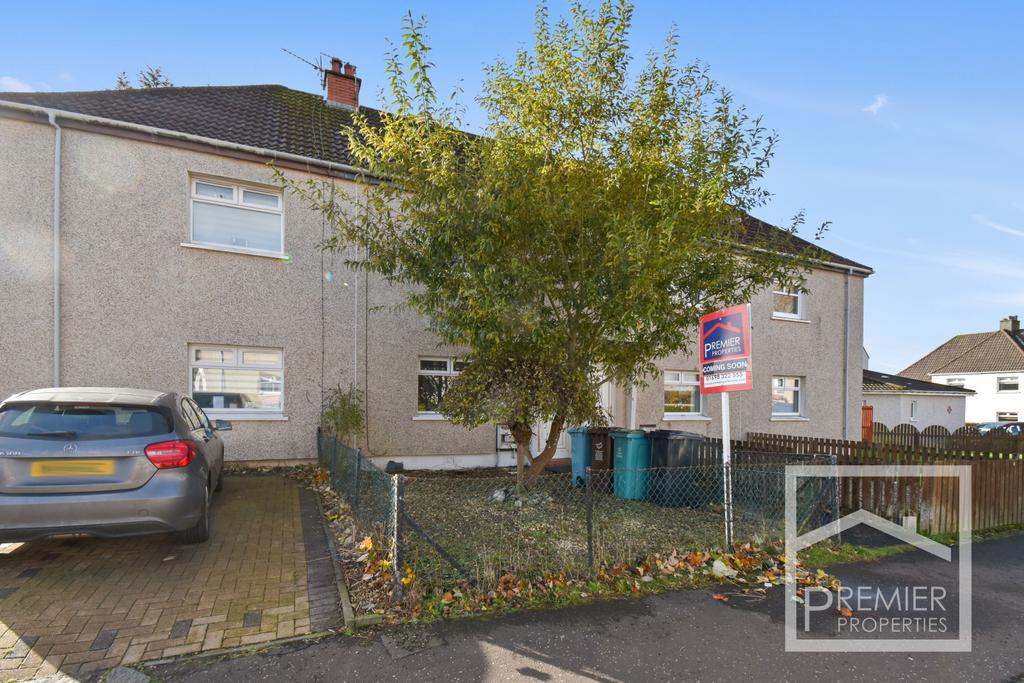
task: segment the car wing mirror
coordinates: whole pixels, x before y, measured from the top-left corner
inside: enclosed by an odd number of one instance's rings
[[[213,421],[213,427],[215,431],[232,431],[232,424],[230,421],[219,419]]]

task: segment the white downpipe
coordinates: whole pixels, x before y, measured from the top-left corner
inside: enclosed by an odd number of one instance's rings
[[[628,426],[630,430],[635,430],[638,428],[637,423],[637,389],[635,384],[631,384],[629,388],[629,417]]]
[[[849,397],[850,381],[849,364],[851,309],[851,279],[853,272],[852,268],[845,274],[844,331],[843,362],[843,404],[842,434],[844,440],[849,440]]]
[[[52,386],[57,387],[61,386],[61,236],[60,211],[62,130],[56,119],[56,113],[51,110],[47,112],[49,123],[54,129],[53,195],[52,222],[53,321],[53,338],[52,342],[53,364]]]

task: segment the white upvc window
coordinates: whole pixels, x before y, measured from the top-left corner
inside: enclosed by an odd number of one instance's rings
[[[997,391],[1007,393],[1019,391],[1019,376],[1001,376],[997,378]]]
[[[948,378],[945,383],[949,386],[959,387],[961,388],[965,387],[966,382],[965,378]]]
[[[460,374],[465,366],[464,362],[454,357],[424,357],[419,359],[417,383],[417,415],[422,416],[440,416],[439,407],[442,400],[452,378]]]
[[[665,370],[663,374],[664,394],[663,398],[664,412],[663,420],[683,419],[701,416],[701,397],[699,387],[699,373],[690,371]]]
[[[798,320],[805,320],[805,296],[803,292],[780,289],[772,291],[773,310],[772,316],[776,318]]]
[[[1018,412],[997,412],[996,416],[996,420],[1002,422],[1016,422],[1018,419]]]
[[[910,420],[915,421],[918,416],[918,404],[917,400],[912,400],[910,404]]]
[[[777,376],[772,378],[772,416],[795,417],[805,415],[805,403],[803,393],[803,378],[799,377]]]
[[[190,181],[191,222],[190,244],[228,250],[274,256],[283,256],[283,204],[281,191],[225,181],[192,177]]]
[[[206,413],[257,417],[271,415],[281,415],[283,411],[283,353],[281,349],[232,346],[190,345],[189,350],[190,374],[190,395]]]

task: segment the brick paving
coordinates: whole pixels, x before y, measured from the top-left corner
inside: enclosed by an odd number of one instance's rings
[[[196,546],[180,545],[169,535],[107,540],[86,538],[49,539],[16,546],[0,546],[0,681],[29,678],[60,672],[79,677],[120,664],[270,641],[338,626],[342,622],[333,575],[323,530],[312,494],[287,478],[275,475],[226,476],[224,492],[214,495],[212,540]]]

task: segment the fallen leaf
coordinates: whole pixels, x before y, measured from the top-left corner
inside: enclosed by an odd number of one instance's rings
[[[712,596],[714,600],[724,602],[728,602],[729,598],[726,596],[720,593],[714,593]]]
[[[851,608],[843,606],[837,610],[840,615],[848,618],[854,614]]]

